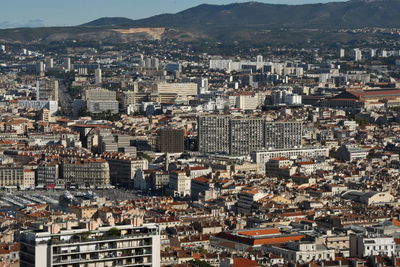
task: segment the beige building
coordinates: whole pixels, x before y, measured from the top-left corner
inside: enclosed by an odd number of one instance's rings
[[[170,174],[170,178],[168,187],[168,191],[171,196],[181,197],[190,196],[191,190],[191,178],[187,175],[185,171],[175,171]]]
[[[78,219],[92,219],[92,218],[96,213],[98,211],[98,207],[94,206],[72,206],[72,205],[68,207],[68,211],[76,215]]]
[[[0,187],[20,187],[24,188],[33,187],[35,184],[35,171],[31,169],[25,168],[22,166],[1,166],[0,169]]]
[[[63,162],[62,169],[63,179],[65,179],[65,183],[71,185],[84,185],[89,186],[108,185],[110,182],[110,176],[109,165],[107,161],[103,159],[83,159],[72,162]]]
[[[288,177],[294,174],[296,168],[292,166],[292,161],[287,158],[281,157],[279,158],[272,158],[266,163],[265,168],[265,174],[269,177]]]
[[[133,104],[139,104],[142,102],[148,102],[149,98],[149,93],[132,91],[127,91],[123,93],[120,98],[122,106],[125,107],[126,107]]]
[[[128,186],[132,184],[137,170],[139,169],[144,170],[148,170],[148,161],[145,159],[137,159],[126,157],[120,156],[122,157],[117,157],[107,156],[105,158],[109,164],[110,172],[110,179],[112,184],[117,185],[117,184],[122,185]]]
[[[193,96],[197,95],[197,84],[195,83],[158,83],[153,85],[153,91],[158,93],[159,94],[168,94],[172,93],[176,94],[180,96]]]

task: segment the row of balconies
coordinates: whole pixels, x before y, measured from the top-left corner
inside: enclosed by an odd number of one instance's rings
[[[103,261],[109,259],[121,260],[130,261],[129,264],[151,263],[151,252],[147,254],[139,255],[135,255],[130,253],[117,251],[117,252],[93,253],[82,255],[77,254],[69,256],[63,256],[53,257],[53,264],[60,264],[60,265],[77,263],[94,262]]]
[[[82,250],[79,246],[74,249],[68,249],[70,248],[65,249],[65,247],[54,247],[53,250],[53,254],[56,255],[66,254],[81,253],[95,252],[111,250],[129,249],[133,249],[138,247],[142,248],[151,246],[151,240],[145,241],[141,240],[143,241],[135,242],[137,244],[123,244],[126,242],[116,242],[104,243],[96,244],[94,250]],[[141,252],[135,251],[139,254]],[[146,248],[145,251],[147,251]]]

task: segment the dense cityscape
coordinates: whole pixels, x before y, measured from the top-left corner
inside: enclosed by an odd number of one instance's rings
[[[312,44],[281,46],[210,41],[186,42],[172,39],[136,40],[132,42],[54,41],[46,44],[3,41],[0,45],[0,266],[89,266],[254,267],[364,267],[400,266],[400,30],[393,28],[345,28],[341,32],[377,32],[391,36],[380,40],[360,40],[356,46],[349,44],[316,45]]]

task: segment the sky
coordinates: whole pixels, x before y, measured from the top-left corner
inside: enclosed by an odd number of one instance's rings
[[[175,13],[194,6],[205,3],[212,4],[228,4],[234,2],[248,2],[237,0],[134,0],[11,0],[0,0],[0,28],[30,27],[49,26],[66,26],[83,24],[101,17],[125,17],[133,19],[138,19],[160,14],[165,13]],[[295,4],[331,2],[336,0],[258,0],[259,2],[283,4]]]

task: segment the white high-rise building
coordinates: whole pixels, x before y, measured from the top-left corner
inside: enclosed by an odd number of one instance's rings
[[[360,49],[356,48],[354,50],[354,60],[357,61],[361,61],[362,59],[362,53]]]
[[[198,116],[198,125],[199,151],[202,153],[226,153],[234,155],[245,155],[251,152],[265,148],[276,148],[274,149],[301,147],[303,133],[303,126],[302,122],[270,122],[260,118],[245,117],[241,118],[235,118],[231,116],[218,115]]]
[[[152,58],[151,61],[151,66],[149,66],[153,69],[159,69],[159,59],[157,58]]]
[[[370,57],[372,58],[376,56],[376,49],[371,49],[370,52]]]
[[[341,48],[339,52],[340,56],[339,54],[340,58],[344,58],[345,56],[345,49]]]
[[[6,48],[5,45],[1,45],[0,48],[1,51],[6,52]]]
[[[287,122],[268,122],[268,120],[265,124],[265,131],[264,135],[265,139],[264,147],[268,149],[283,149],[300,147],[302,142],[302,138],[304,130],[302,122],[293,121],[291,122],[285,121]]]
[[[45,66],[43,61],[38,61],[40,62],[37,62],[36,67],[36,71],[39,75],[40,74],[44,72],[45,72]]]
[[[95,83],[97,84],[101,84],[102,82],[102,71],[100,67],[98,67],[95,71]]]
[[[201,94],[207,92],[209,88],[208,79],[206,78],[201,77],[197,79],[197,83],[200,95]]]
[[[64,67],[67,71],[71,71],[72,69],[71,62],[71,58],[67,57],[69,58],[66,58],[64,63]]]
[[[261,55],[257,55],[256,60],[256,68],[258,69],[262,69],[264,64],[263,56]]]
[[[47,58],[45,62],[46,68],[50,69],[48,68],[54,68],[54,62],[53,58]]]
[[[291,94],[287,95],[285,100],[286,104],[291,105],[301,105],[302,103],[302,96],[300,95],[294,94]]]
[[[382,50],[382,57],[388,57],[388,54],[386,50]]]
[[[151,58],[145,58],[144,63],[144,67],[147,68],[151,68]]]

